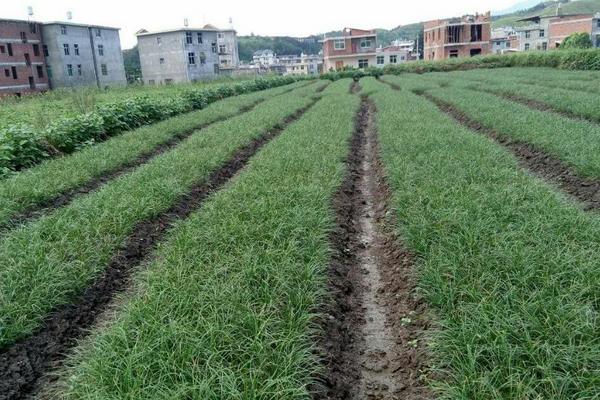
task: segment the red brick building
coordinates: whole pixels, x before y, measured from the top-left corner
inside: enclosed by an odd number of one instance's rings
[[[424,23],[424,60],[441,60],[450,58],[465,57],[470,57],[478,55],[485,55],[491,53],[491,46],[490,42],[491,38],[491,17],[490,12],[483,14],[469,15],[458,18],[428,21]]]
[[[0,19],[0,96],[13,95],[21,95],[48,90],[49,87],[43,47],[42,43],[41,24],[34,22]]]
[[[581,14],[577,15],[573,15],[557,16],[549,20],[549,38],[548,49],[554,49],[558,48],[565,38],[574,33],[586,33],[591,36],[594,30],[595,24],[594,25],[595,20],[594,15],[588,14]]]

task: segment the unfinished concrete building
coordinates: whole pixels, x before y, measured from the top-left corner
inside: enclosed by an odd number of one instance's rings
[[[466,15],[462,17],[443,20],[438,20],[428,21],[424,23],[424,56],[425,60],[441,60],[450,58],[467,57],[490,54],[491,25],[490,26],[491,18],[490,11],[485,14]]]

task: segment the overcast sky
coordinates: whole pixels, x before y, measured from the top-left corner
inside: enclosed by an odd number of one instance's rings
[[[114,26],[121,28],[121,41],[124,48],[129,48],[136,44],[135,32],[142,28],[150,30],[166,28],[182,27],[184,18],[188,18],[191,27],[199,27],[208,22],[220,27],[228,27],[230,17],[239,35],[247,35],[251,33],[258,35],[304,36],[340,29],[347,26],[366,29],[377,28],[392,28],[399,25],[431,19],[457,16],[467,13],[491,11],[504,9],[515,4],[518,0],[403,0],[387,1],[320,0],[216,0],[193,1],[189,0],[93,0],[1,0],[0,18],[27,19],[27,6],[32,6],[35,14],[34,19],[42,21],[65,20],[67,11],[73,11],[73,22]]]

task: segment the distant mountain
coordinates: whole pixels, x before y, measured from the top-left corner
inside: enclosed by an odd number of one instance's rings
[[[600,12],[600,0],[559,0],[557,1],[548,1],[542,2],[530,8],[499,16],[493,17],[492,27],[511,26],[517,26],[521,24],[516,20],[536,15],[548,16],[555,14],[559,3],[562,3],[562,14],[591,14]]]
[[[539,4],[541,0],[526,0],[518,3],[510,7],[503,10],[495,11],[491,12],[493,16],[503,16],[508,14],[512,14],[520,11],[527,10]]]

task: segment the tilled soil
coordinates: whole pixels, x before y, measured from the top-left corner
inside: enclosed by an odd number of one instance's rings
[[[230,116],[219,118],[209,123],[200,124],[175,135],[170,139],[149,152],[141,155],[134,160],[102,175],[76,188],[67,191],[53,198],[38,204],[22,212],[14,217],[7,223],[0,226],[0,232],[15,226],[40,217],[47,214],[52,211],[70,204],[73,200],[81,196],[95,191],[107,183],[134,170],[140,166],[147,163],[156,157],[174,148],[198,131],[231,118],[241,115],[250,111],[266,99],[260,99],[249,105],[243,107],[235,114]],[[291,88],[275,96],[281,96],[289,93],[298,88]]]
[[[389,194],[379,161],[374,120],[375,108],[365,97],[358,114],[348,162],[348,175],[333,201],[337,219],[337,226],[331,237],[335,252],[330,267],[329,285],[334,298],[324,322],[326,334],[323,345],[327,374],[323,389],[314,396],[319,399],[423,399],[432,397],[423,379],[427,369],[427,354],[425,348],[424,333],[429,326],[423,301],[416,295],[413,272],[414,258],[403,246],[388,225],[387,203]]]
[[[574,170],[559,159],[528,143],[518,142],[500,134],[494,130],[483,126],[452,105],[424,93],[423,96],[437,105],[439,109],[452,117],[459,123],[480,134],[487,136],[511,151],[517,158],[521,167],[528,170],[548,182],[556,186],[583,204],[586,210],[600,209],[600,180],[580,177]]]
[[[210,194],[218,190],[246,165],[250,158],[255,154],[267,143],[276,137],[290,124],[298,119],[317,102],[319,98],[314,98],[310,105],[298,111],[270,131],[257,138],[234,154],[231,159],[202,182],[195,186],[171,208],[154,219],[140,223],[126,242],[113,258],[103,274],[94,281],[77,300],[71,303],[60,307],[50,314],[38,330],[32,335],[6,348],[0,350],[0,400],[30,398],[46,385],[50,384],[57,378],[51,374],[60,367],[65,358],[65,354],[76,345],[79,339],[83,338],[110,304],[117,294],[122,292],[129,286],[132,273],[150,260],[152,252],[177,220],[183,219],[199,208]]]

